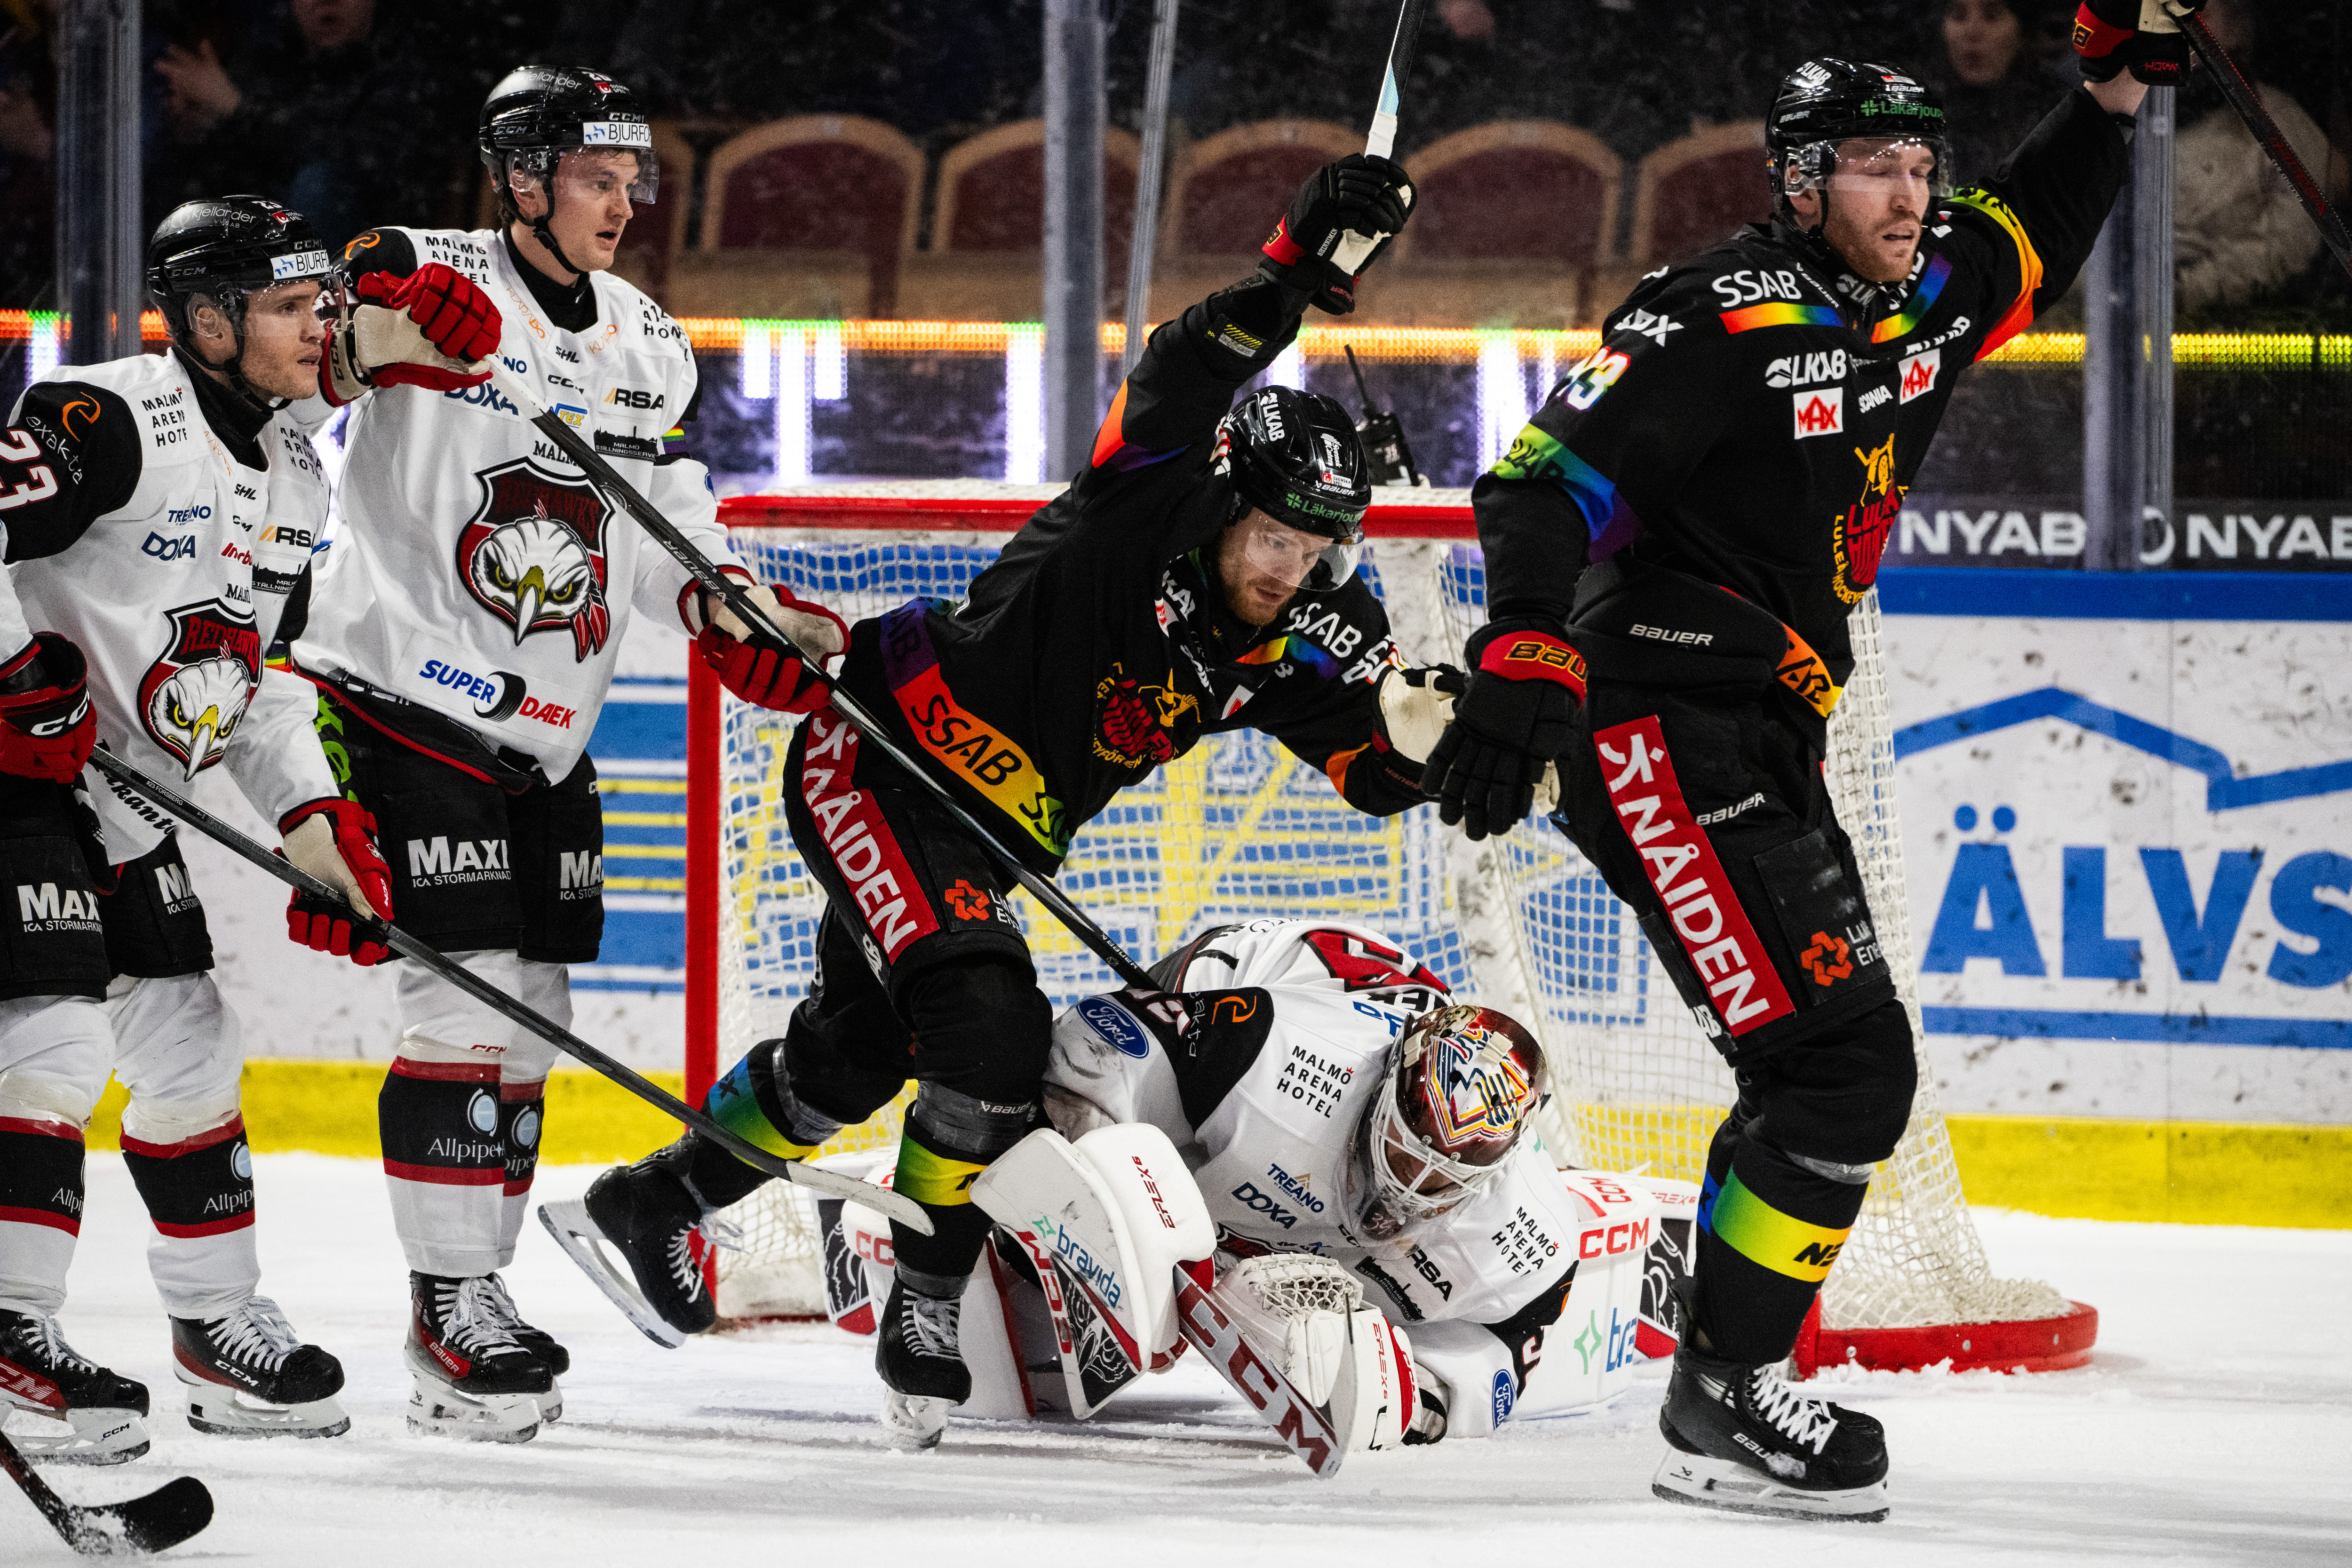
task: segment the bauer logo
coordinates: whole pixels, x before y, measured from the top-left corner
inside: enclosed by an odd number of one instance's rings
[[[1126,1056],[1139,1059],[1149,1057],[1150,1040],[1144,1031],[1128,1013],[1108,998],[1093,996],[1083,999],[1077,1005],[1078,1015],[1095,1032]]]
[[[1792,394],[1794,438],[1800,439],[1819,436],[1839,434],[1843,432],[1843,387],[1829,387],[1817,390]]]
[[[1499,1426],[1509,1417],[1517,1395],[1508,1370],[1498,1370],[1494,1373],[1492,1384],[1492,1405],[1494,1424]]]

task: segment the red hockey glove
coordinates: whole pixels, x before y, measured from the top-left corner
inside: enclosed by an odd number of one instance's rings
[[[1584,661],[1559,637],[1556,625],[1538,617],[1495,622],[1473,634],[1465,650],[1475,670],[1423,771],[1423,788],[1439,799],[1441,819],[1447,826],[1459,823],[1472,841],[1506,832],[1532,811],[1546,764],[1564,752],[1584,690]]]
[[[362,276],[354,289],[361,300],[405,312],[433,346],[453,358],[468,362],[483,359],[496,350],[502,336],[502,320],[494,303],[474,282],[445,264],[426,263],[404,279],[381,271]]]
[[[2095,82],[2110,81],[2127,66],[2139,82],[2154,86],[2178,86],[2186,79],[2191,49],[2175,17],[2200,8],[2205,0],[2083,0],[2074,25],[2072,41],[2086,79]]]
[[[78,778],[95,744],[95,716],[86,690],[86,661],[72,641],[55,632],[40,632],[21,650],[0,665],[0,772],[66,784]]]
[[[289,939],[312,950],[348,957],[360,966],[371,966],[391,956],[391,950],[352,920],[353,909],[390,919],[392,901],[389,869],[374,842],[375,818],[355,802],[329,796],[299,806],[279,820],[284,856],[292,864],[342,893],[344,905],[333,904],[297,889],[289,904]]]
[[[695,641],[705,664],[716,673],[727,689],[743,700],[774,710],[803,715],[824,706],[830,689],[819,668],[812,668],[790,648],[739,619],[724,604],[705,595],[707,608]],[[798,599],[787,587],[754,585],[750,590],[800,647],[818,661],[847,647],[847,629],[837,615],[822,605]]]
[[[1350,153],[1309,175],[1264,247],[1260,272],[1286,286],[1311,292],[1314,303],[1330,314],[1347,314],[1355,309],[1355,283],[1406,224],[1415,195],[1405,169],[1391,160]]]

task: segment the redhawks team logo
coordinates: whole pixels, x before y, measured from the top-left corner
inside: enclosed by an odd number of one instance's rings
[[[172,643],[142,679],[139,708],[144,729],[156,743],[180,762],[188,779],[219,761],[245,711],[258,678],[261,664],[258,634],[249,615],[213,600],[166,611],[173,631]]]
[[[602,500],[585,481],[548,475],[526,458],[480,472],[483,503],[459,537],[456,563],[459,576],[477,601],[510,628],[518,647],[533,633],[569,628],[579,663],[603,648],[609,634],[604,531],[609,514]]]

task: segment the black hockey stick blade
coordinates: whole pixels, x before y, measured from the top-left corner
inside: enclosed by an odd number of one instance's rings
[[[6,1437],[0,1434],[0,1464],[61,1537],[77,1552],[89,1556],[128,1555],[160,1552],[185,1541],[203,1531],[214,1517],[214,1503],[208,1489],[196,1479],[184,1476],[148,1494],[116,1504],[74,1505],[61,1500]]]
[[[2317,227],[2327,248],[2347,273],[2352,275],[2352,239],[2341,215],[2327,200],[2316,181],[2261,101],[2259,91],[2213,37],[2202,15],[2191,11],[2176,16],[2181,29],[2249,130],[2292,187]]]
[[[395,925],[353,910],[352,922],[388,947],[647,1102],[720,1145],[734,1156],[767,1174],[832,1195],[851,1197],[926,1236],[933,1234],[933,1223],[916,1202],[885,1188],[769,1153],[738,1136],[710,1118]],[[92,752],[90,762],[115,784],[191,825],[235,854],[291,887],[333,907],[348,907],[340,892],[264,848],[242,832],[101,747]]]
[[[492,384],[522,412],[525,418],[560,448],[607,498],[635,520],[698,584],[719,597],[746,626],[756,626],[797,656],[814,678],[824,679],[822,662],[803,653],[740,581],[727,577],[670,521],[554,412],[548,410],[513,374],[491,360]],[[1158,988],[1148,973],[1049,879],[1031,870],[919,764],[856,699],[828,681],[830,706],[949,814],[980,848],[992,858],[1128,985],[1148,990]]]

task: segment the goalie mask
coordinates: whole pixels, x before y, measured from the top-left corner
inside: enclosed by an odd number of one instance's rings
[[[1445,1212],[1493,1187],[1536,1105],[1543,1060],[1540,1047],[1523,1027],[1496,1009],[1454,1005],[1425,1015],[1408,1026],[1377,1098],[1366,1115],[1362,1138],[1370,1195],[1362,1224],[1376,1239],[1394,1236],[1412,1222]]]

